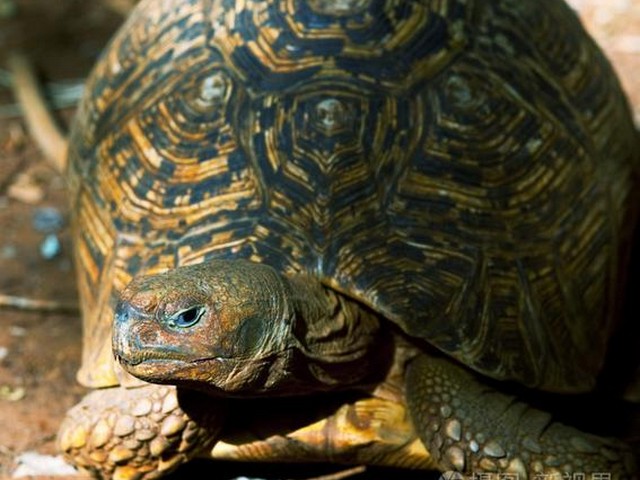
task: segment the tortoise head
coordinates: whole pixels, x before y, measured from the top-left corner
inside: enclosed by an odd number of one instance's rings
[[[115,357],[129,373],[143,380],[156,383],[184,384],[206,389],[212,393],[238,394],[262,391],[280,373],[279,362],[290,350],[292,337],[290,333],[294,315],[284,281],[272,268],[241,260],[228,261],[214,260],[202,264],[180,267],[161,274],[135,278],[123,292],[116,309],[113,331],[113,349]]]

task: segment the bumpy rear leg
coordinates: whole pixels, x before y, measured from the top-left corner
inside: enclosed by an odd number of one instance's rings
[[[409,365],[407,375],[407,393],[409,408],[421,438],[442,469],[462,472],[467,475],[484,472],[516,473],[519,480],[536,479],[570,479],[583,473],[586,479],[618,479],[637,478],[638,472],[630,448],[622,442],[591,435],[552,420],[551,415],[531,407],[512,396],[501,393],[481,383],[474,375],[445,359],[423,356],[416,359]]]
[[[60,447],[69,461],[99,478],[124,480],[160,478],[204,451],[208,451],[215,442],[222,423],[226,404],[208,400],[204,403],[202,395],[186,392],[178,393],[175,387],[151,385],[138,388],[127,389],[119,387],[96,390],[85,396],[82,401],[68,412],[59,432],[58,441]]]

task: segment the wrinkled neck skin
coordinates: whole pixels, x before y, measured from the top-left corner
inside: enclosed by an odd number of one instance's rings
[[[267,395],[272,396],[289,396],[358,388],[368,388],[384,379],[392,362],[394,338],[384,332],[384,327],[377,315],[358,303],[322,285],[314,278],[303,276],[282,277],[284,288],[271,290],[274,306],[267,318],[268,341],[262,341],[260,351],[243,360],[232,360],[227,363],[228,369],[222,393],[217,385],[219,378],[212,383],[194,385],[211,394],[248,397]]]
[[[317,280],[307,277],[289,277],[295,314],[291,337],[294,342],[293,352],[301,357],[290,366],[294,379],[298,378],[320,390],[332,390],[357,386],[365,387],[377,383],[383,379],[391,365],[394,346],[394,339],[378,315],[357,302],[320,284]]]
[[[357,302],[324,286],[315,278],[308,276],[285,276],[266,266],[245,261],[225,261],[220,260],[173,270],[164,274],[136,279],[125,290],[115,313],[113,347],[115,356],[129,373],[147,382],[179,385],[226,397],[288,396],[357,388],[369,388],[383,380],[393,361],[394,340],[376,314]]]

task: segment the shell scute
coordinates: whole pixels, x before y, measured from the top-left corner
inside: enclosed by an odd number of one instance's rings
[[[486,375],[550,390],[579,391],[592,388],[606,352],[606,339],[614,325],[615,285],[624,251],[640,151],[624,97],[606,60],[584,33],[568,8],[559,2],[453,0],[404,2],[395,0],[180,1],[143,1],[111,44],[92,75],[72,133],[70,172],[77,260],[85,326],[82,382],[93,387],[119,382],[110,354],[110,328],[114,299],[132,277],[216,258],[246,258],[273,266],[284,273],[308,272],[377,310],[410,335],[426,341]]]

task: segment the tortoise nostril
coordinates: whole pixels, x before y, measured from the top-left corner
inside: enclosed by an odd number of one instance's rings
[[[136,322],[141,316],[140,312],[128,302],[120,301],[116,307],[114,314],[114,319],[112,335],[112,349],[115,357],[120,364],[132,364],[134,361],[135,353],[138,349],[139,345],[139,341],[137,333]]]
[[[129,303],[125,302],[120,302],[117,306],[115,312],[115,320],[114,318],[116,324],[124,324],[130,322],[131,318],[135,316],[134,312],[134,308]]]

